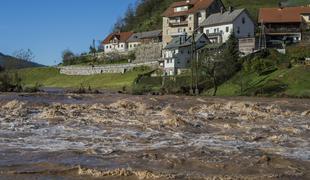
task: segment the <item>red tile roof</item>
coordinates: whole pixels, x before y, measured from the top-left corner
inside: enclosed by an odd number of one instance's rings
[[[287,7],[285,8],[261,8],[259,12],[259,18],[258,20],[261,24],[261,22],[268,23],[298,23],[302,22],[302,19],[301,14],[308,13],[310,13],[310,7]]]
[[[104,44],[109,44],[111,40],[115,39],[113,38],[116,37],[118,38],[120,42],[126,42],[133,34],[133,32],[114,32],[116,33],[112,33],[101,43]]]
[[[186,2],[188,1],[184,1],[176,2],[170,5],[170,7],[161,15],[165,17],[170,17],[181,16],[191,14],[203,9],[207,9],[215,0],[189,0],[189,3]],[[174,8],[177,7],[184,6],[187,5],[193,6],[188,9],[190,10],[179,12],[174,12]]]

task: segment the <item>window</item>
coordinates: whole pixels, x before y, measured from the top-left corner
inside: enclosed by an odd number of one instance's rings
[[[110,50],[112,48],[111,44],[110,46]]]
[[[190,32],[192,29],[190,26],[189,28]]]
[[[106,49],[110,48],[108,47],[110,46],[106,46]]]
[[[123,49],[123,44],[121,46]]]
[[[226,31],[228,34],[229,30],[229,26],[226,27]]]
[[[242,20],[242,24],[245,24],[245,18],[243,16]]]
[[[240,27],[237,28],[237,33],[240,34]]]
[[[209,34],[209,29],[206,29],[205,33],[208,34]]]

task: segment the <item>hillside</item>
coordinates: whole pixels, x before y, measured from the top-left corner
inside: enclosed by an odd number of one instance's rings
[[[123,31],[135,31],[137,32],[158,29],[162,29],[162,19],[161,15],[164,11],[171,3],[177,1],[181,0],[139,0],[136,7],[129,6],[127,11],[124,14],[123,18],[120,19],[115,23],[114,30],[119,29]],[[247,8],[254,19],[257,19],[258,13],[258,9],[262,7],[277,7],[280,2],[284,2],[284,5],[289,6],[304,5],[309,3],[309,0],[259,0],[222,0],[226,7],[232,6],[235,8]]]
[[[0,66],[5,68],[6,69],[17,69],[33,67],[41,67],[44,66],[33,62],[24,61],[24,60],[17,59],[13,57],[0,53]]]

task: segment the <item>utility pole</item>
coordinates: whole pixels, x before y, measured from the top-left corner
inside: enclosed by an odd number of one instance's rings
[[[196,84],[195,95],[199,95],[198,82],[199,76],[198,78],[199,74],[198,70],[199,56],[199,51],[196,51],[196,67],[195,65],[196,69],[195,71],[196,73]]]
[[[263,20],[261,22],[261,30],[259,40],[259,48],[260,50],[265,49],[266,49],[267,45],[266,43],[266,39],[265,28]]]
[[[195,29],[192,34],[192,38],[191,49],[191,84],[190,91],[190,95],[193,95],[194,93],[193,86],[194,88],[194,62],[195,46],[194,48],[195,44]]]

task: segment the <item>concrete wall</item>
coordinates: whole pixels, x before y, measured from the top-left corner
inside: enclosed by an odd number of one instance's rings
[[[60,74],[71,75],[92,75],[99,74],[118,73],[124,73],[131,70],[136,67],[143,66],[147,66],[155,68],[159,66],[158,62],[156,61],[157,62],[138,63],[122,64],[116,65],[96,66],[81,66],[79,67],[75,66],[71,66],[59,67],[60,71]]]

